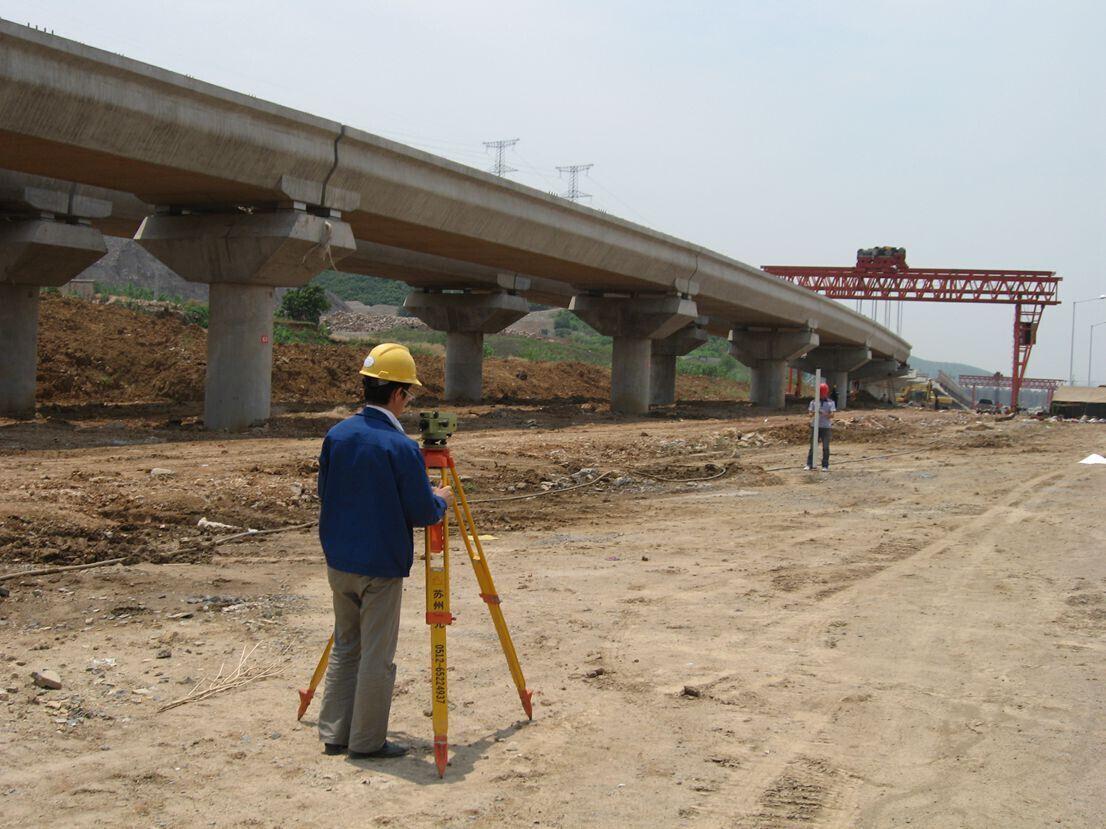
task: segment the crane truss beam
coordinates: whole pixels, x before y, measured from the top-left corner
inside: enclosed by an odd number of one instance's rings
[[[764,266],[763,270],[831,298],[845,299],[1013,304],[1024,303],[1059,304],[1058,287],[1060,280],[1053,272],[958,269],[931,269],[883,270],[853,267],[816,267]]]
[[[913,268],[905,263],[905,249],[880,249],[890,251],[890,255],[882,256],[859,250],[857,265],[847,267],[763,266],[763,270],[828,297],[836,299],[1004,304],[1014,304],[1012,371],[1011,384],[1013,405],[1015,409],[1041,317],[1046,306],[1059,304],[1058,291],[1060,279],[1051,271],[976,269]]]

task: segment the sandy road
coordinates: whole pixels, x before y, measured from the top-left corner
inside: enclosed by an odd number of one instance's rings
[[[416,748],[415,757],[387,764],[322,757],[309,726],[294,723],[295,692],[309,673],[327,630],[326,589],[310,533],[228,548],[211,563],[92,571],[20,584],[0,611],[8,705],[0,708],[8,738],[0,746],[0,810],[13,825],[41,824],[45,817],[73,826],[324,826],[1037,827],[1106,825],[1106,698],[1101,658],[1106,644],[1105,482],[1101,469],[1074,463],[1106,442],[1103,428],[1016,422],[997,447],[965,448],[962,423],[932,428],[935,445],[908,454],[837,467],[828,477],[787,471],[750,482],[740,477],[691,486],[565,496],[557,526],[550,526],[549,506],[520,501],[487,549],[528,679],[539,690],[534,723],[525,723],[467,566],[455,572],[456,622],[450,632],[453,762],[445,781],[437,781],[431,757],[420,576],[407,586],[392,727]],[[598,453],[663,429],[652,422],[561,430],[542,445],[533,432],[487,431],[466,445],[474,466],[512,462],[512,474],[549,449]],[[293,645],[287,676],[157,715],[154,708],[252,641]],[[25,676],[39,662],[60,668],[68,687],[35,695]],[[71,726],[45,703],[71,696],[96,715]],[[902,447],[889,440],[837,446],[837,458],[870,456]],[[706,441],[728,423],[673,423],[672,434]],[[245,599],[240,610],[203,609],[189,599],[210,593]],[[796,459],[793,445],[747,453],[765,468]],[[149,447],[114,449],[135,465]]]

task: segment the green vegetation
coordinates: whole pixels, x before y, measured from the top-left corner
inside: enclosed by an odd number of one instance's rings
[[[320,317],[329,307],[324,288],[317,284],[312,283],[299,288],[289,290],[283,295],[278,315],[293,320],[305,322],[318,323]]]
[[[316,328],[307,328],[293,327],[276,322],[273,327],[273,343],[282,345],[299,344],[327,345],[332,344],[327,333]]]
[[[319,286],[344,300],[356,301],[368,305],[380,304],[401,305],[410,289],[405,283],[393,280],[346,273],[328,269],[315,278],[310,284]]]
[[[134,300],[166,302],[176,305],[184,304],[183,297],[159,293],[155,295],[153,290],[132,283],[118,284],[107,284],[96,282],[94,286],[94,292],[101,295],[121,297]]]
[[[726,379],[741,382],[749,382],[749,370],[729,353],[729,342],[722,337],[711,336],[707,343],[688,355],[677,358],[677,372],[681,374],[704,376]]]
[[[208,305],[194,302],[188,302],[182,308],[185,320],[189,323],[197,325],[205,329],[208,328],[210,318]]]

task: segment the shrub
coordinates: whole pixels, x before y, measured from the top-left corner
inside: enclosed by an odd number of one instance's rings
[[[189,303],[184,306],[183,311],[185,320],[189,323],[194,324],[206,329],[209,324],[209,309],[208,305],[196,303]]]
[[[318,323],[320,317],[329,307],[329,302],[326,297],[324,288],[317,284],[310,284],[299,288],[290,290],[285,293],[282,299],[278,314],[292,320]]]

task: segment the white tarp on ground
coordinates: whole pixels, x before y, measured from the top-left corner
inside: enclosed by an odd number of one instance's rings
[[[1106,458],[1098,454],[1091,454],[1079,462],[1082,464],[1106,464]]]

